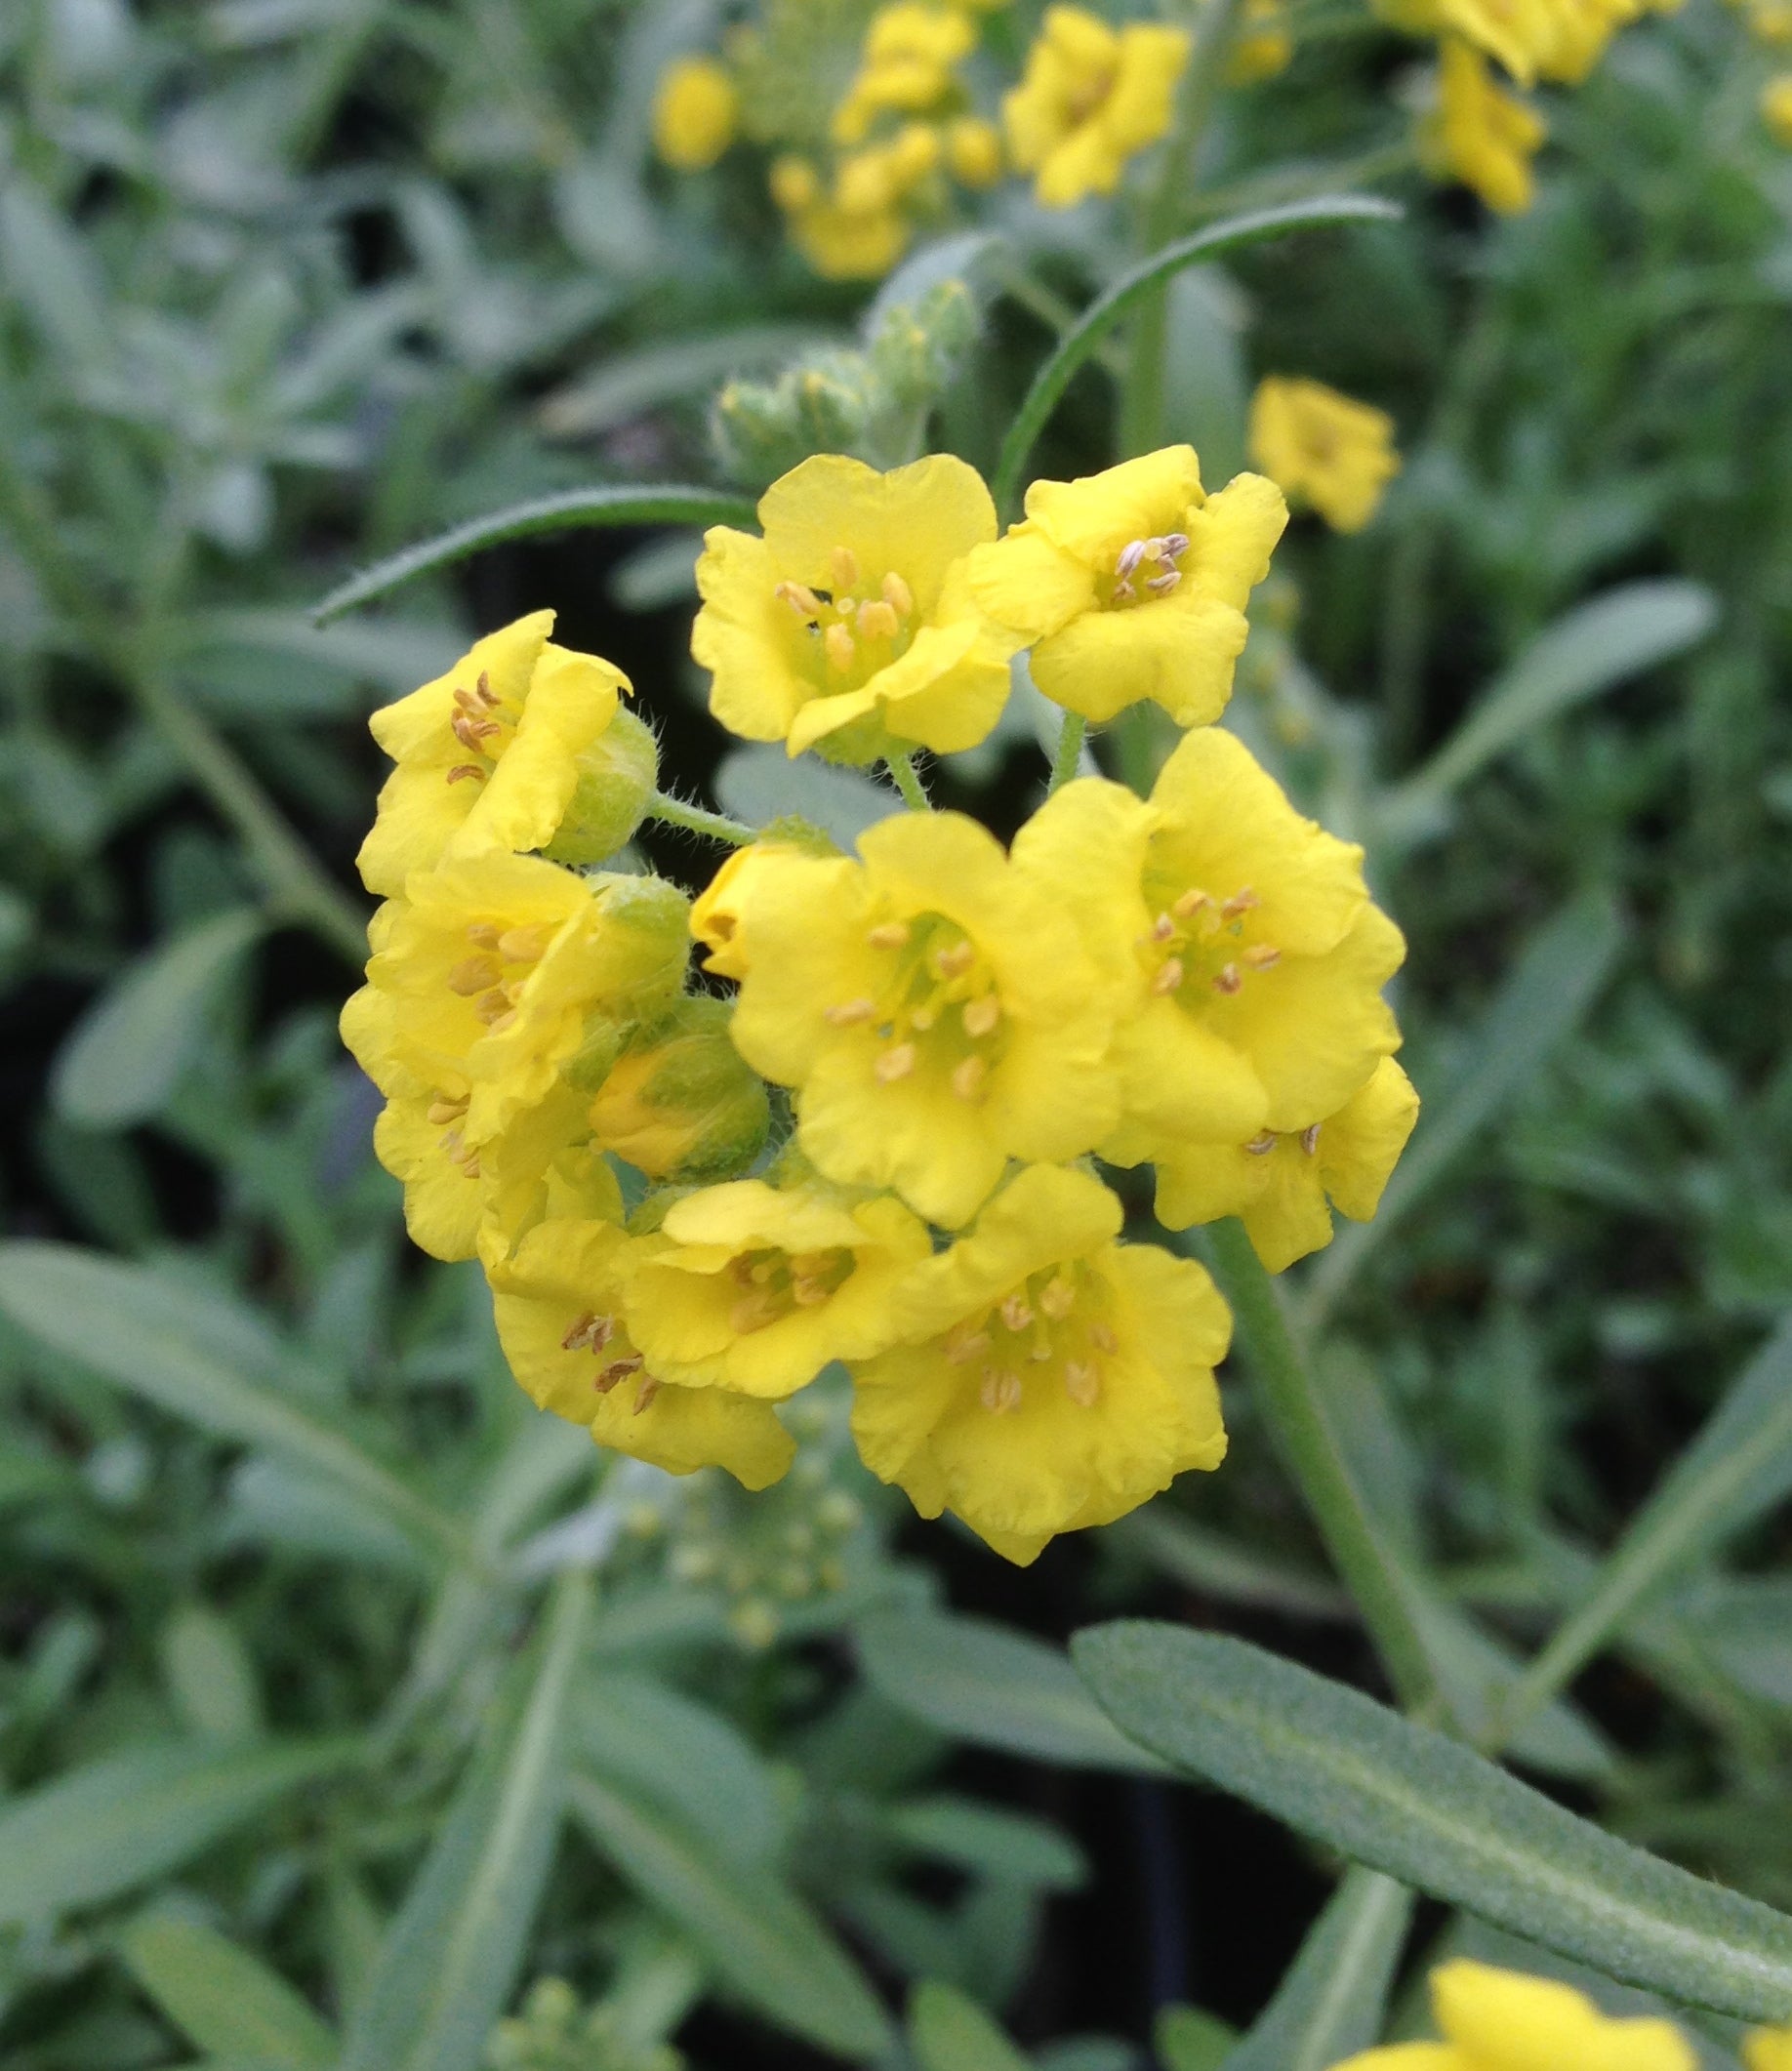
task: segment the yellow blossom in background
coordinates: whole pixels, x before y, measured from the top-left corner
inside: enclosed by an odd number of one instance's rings
[[[830,127],[835,142],[851,145],[864,142],[878,115],[890,112],[914,114],[930,110],[953,89],[955,68],[975,47],[977,30],[957,7],[923,4],[923,0],[898,0],[877,10],[867,30],[860,66],[846,94],[834,112]]]
[[[1792,73],[1778,75],[1769,81],[1763,89],[1760,102],[1762,118],[1770,134],[1777,143],[1792,148]]]
[[[1314,381],[1270,377],[1260,382],[1250,407],[1249,440],[1251,460],[1290,497],[1305,499],[1338,532],[1352,533],[1362,529],[1374,514],[1387,483],[1399,470],[1401,463],[1393,442],[1394,424],[1386,413]]]
[[[1119,1244],[1121,1205],[1095,1178],[1079,1170],[1035,1165],[1019,1173],[984,1209],[971,1233],[914,1271],[904,1298],[904,1344],[868,1361],[854,1363],[854,1438],[871,1472],[905,1488],[923,1517],[950,1510],[1008,1559],[1025,1564],[1058,1532],[1113,1521],[1166,1486],[1178,1472],[1217,1466],[1227,1443],[1212,1369],[1227,1352],[1231,1319],[1203,1270],[1154,1246]]]
[[[1421,122],[1418,139],[1421,158],[1435,177],[1458,179],[1475,190],[1489,207],[1504,214],[1522,213],[1529,207],[1533,192],[1530,160],[1546,136],[1546,125],[1529,105],[1497,86],[1481,52],[1459,38],[1446,38],[1440,47],[1439,102],[1435,110]]]
[[[1228,61],[1227,78],[1232,85],[1248,85],[1279,75],[1290,63],[1294,46],[1283,0],[1245,0]]]
[[[613,1222],[591,1219],[545,1220],[522,1237],[513,1257],[490,1270],[496,1325],[504,1354],[518,1382],[541,1407],[589,1429],[598,1443],[679,1475],[719,1465],[752,1490],[768,1486],[786,1472],[795,1449],[769,1403],[716,1388],[680,1386],[653,1374],[630,1335],[622,1314],[634,1242]]]
[[[1771,2029],[1758,2029],[1745,2038],[1741,2047],[1742,2057],[1748,2071],[1792,2071],[1792,2025]]]
[[[1333,1208],[1357,1221],[1370,1220],[1417,1117],[1418,1096],[1392,1056],[1381,1058],[1365,1085],[1333,1114],[1297,1130],[1261,1133],[1243,1144],[1161,1145],[1157,1161],[1157,1214],[1165,1227],[1178,1230],[1230,1215],[1240,1216],[1265,1268],[1274,1274],[1331,1241]]]
[[[675,59],[662,73],[652,108],[652,139],[660,159],[677,171],[702,171],[717,163],[735,138],[739,109],[739,93],[730,72],[714,60],[699,57]]]
[[[945,145],[948,168],[960,184],[977,190],[996,184],[1005,168],[1001,135],[997,126],[982,117],[962,116],[946,125]]]
[[[1074,6],[1054,5],[1047,10],[1039,37],[1030,50],[1022,82],[1004,96],[1002,111],[1011,161],[1020,172],[1034,175],[1036,199],[1047,208],[1070,208],[1088,196],[1114,193],[1131,157],[1162,137],[1170,126],[1176,84],[1189,57],[1190,39],[1181,28],[1136,22],[1117,29],[1095,15]]]
[[[970,589],[981,608],[1032,646],[1031,674],[1043,695],[1092,720],[1105,720],[1143,698],[1159,702],[1181,726],[1203,724],[1220,714],[1230,695],[1235,663],[1248,632],[1243,609],[1252,587],[1263,579],[1287,517],[1282,490],[1262,475],[1242,474],[1211,497],[1203,493],[1195,450],[1181,444],[1072,482],[1036,481],[1027,492],[1025,520],[969,559]]]
[[[925,1226],[889,1196],[855,1201],[816,1183],[785,1189],[750,1178],[687,1195],[671,1205],[657,1233],[639,1239],[627,1306],[632,1336],[654,1371],[669,1379],[726,1387],[754,1397],[782,1398],[809,1383],[831,1360],[869,1357],[894,1343],[906,1313],[905,1284],[914,1268],[932,1253]]]
[[[1009,656],[1018,643],[985,619],[971,597],[962,563],[972,548],[995,537],[996,519],[988,490],[974,469],[955,458],[937,455],[883,474],[856,460],[826,454],[809,459],[772,485],[758,503],[763,538],[720,526],[708,531],[696,573],[703,603],[692,632],[692,654],[713,676],[710,707],[720,723],[750,740],[785,741],[792,755],[823,742],[837,758],[862,762],[916,744],[944,752],[975,746],[993,729],[1007,696]]]
[[[1430,1980],[1433,2009],[1445,2041],[1396,2044],[1364,2051],[1335,2066],[1333,2071],[1540,2071],[1546,2066],[1563,2071],[1696,2071],[1697,2055],[1684,2037],[1665,2019],[1609,2019],[1584,1995],[1566,1984],[1458,1959],[1433,1969]]]
[[[916,812],[880,822],[859,837],[860,860],[801,860],[752,880],[744,932],[749,958],[732,1031],[743,1055],[768,1078],[794,1087],[798,1143],[820,1172],[842,1184],[894,1188],[917,1213],[948,1227],[965,1223],[997,1184],[1009,1157],[1052,1162],[1090,1150],[1116,1122],[1120,1103],[1108,1056],[1118,991],[1063,908],[1031,872],[1016,867],[983,826],[957,814]],[[1094,856],[1063,858],[1066,875],[1095,868]]]
[[[1748,0],[1745,13],[1749,31],[1756,40],[1770,47],[1778,47],[1792,44],[1792,0]],[[1782,84],[1787,75],[1781,75],[1772,85]]]
[[[369,890],[387,897],[401,893],[410,872],[429,869],[445,855],[536,850],[551,844],[579,786],[581,758],[614,721],[629,680],[607,663],[550,643],[554,613],[542,610],[481,639],[447,673],[372,715],[369,729],[396,765],[380,792],[376,822],[362,845],[356,864]]]

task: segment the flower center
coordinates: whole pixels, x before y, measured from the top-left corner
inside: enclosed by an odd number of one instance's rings
[[[462,779],[485,780],[504,751],[517,721],[500,697],[491,689],[488,672],[482,670],[472,691],[458,687],[453,694],[454,710],[449,727],[457,742],[476,759],[459,763],[448,770],[445,781],[451,786]]]
[[[836,546],[831,551],[833,589],[821,591],[790,579],[779,583],[773,594],[794,613],[803,629],[804,671],[820,696],[857,690],[905,652],[913,641],[915,602],[910,586],[896,570],[887,571],[875,583],[862,579],[858,558],[850,547]]]
[[[995,976],[975,943],[956,923],[934,913],[908,918],[889,918],[869,929],[868,944],[887,956],[886,975],[879,992],[827,1006],[824,1017],[835,1028],[866,1027],[878,1047],[871,1072],[877,1082],[890,1085],[920,1071],[945,1079],[957,1099],[975,1105],[986,1097],[987,1081],[1006,1051],[1006,1027]]]
[[[1131,540],[1121,548],[1115,562],[1115,579],[1108,604],[1113,609],[1129,608],[1166,595],[1180,585],[1183,573],[1177,563],[1191,544],[1188,534],[1177,531],[1166,535]]]
[[[623,1381],[638,1376],[632,1413],[638,1415],[648,1407],[662,1385],[658,1378],[645,1371],[643,1356],[635,1350],[622,1322],[609,1316],[588,1311],[576,1314],[561,1340],[562,1350],[572,1355],[590,1353],[599,1361],[591,1382],[595,1395],[606,1396]]]
[[[1249,975],[1268,970],[1281,960],[1282,950],[1266,941],[1245,939],[1255,931],[1251,916],[1261,904],[1251,887],[1243,886],[1220,902],[1202,888],[1190,886],[1169,902],[1137,944],[1154,995],[1176,996],[1185,1007],[1195,1007],[1206,995],[1236,996]]]
[[[465,931],[472,953],[452,966],[445,979],[449,992],[473,1001],[473,1015],[493,1033],[500,1033],[514,1021],[517,1001],[554,932],[549,924],[503,927],[498,921],[481,921],[468,925]]]
[[[825,1305],[854,1272],[856,1262],[850,1248],[841,1246],[793,1255],[775,1246],[751,1250],[736,1256],[727,1267],[730,1278],[742,1291],[729,1314],[729,1328],[744,1336],[783,1320],[797,1310]]]
[[[1044,1391],[1060,1391],[1080,1407],[1093,1407],[1101,1400],[1108,1361],[1119,1351],[1120,1341],[1109,1315],[1107,1293],[1098,1276],[1082,1263],[1068,1262],[1037,1272],[982,1311],[962,1320],[944,1339],[943,1354],[950,1365],[973,1367],[978,1379],[978,1400],[986,1410],[998,1415],[1019,1410],[1028,1400],[1045,1401]]]

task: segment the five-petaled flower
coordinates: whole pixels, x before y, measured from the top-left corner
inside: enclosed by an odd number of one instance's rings
[[[1177,83],[1189,56],[1190,38],[1178,27],[1133,22],[1118,29],[1082,8],[1057,4],[1048,9],[1039,37],[1030,50],[1022,82],[1005,96],[1002,110],[1011,159],[1018,170],[1035,175],[1035,194],[1042,207],[1068,209],[1088,196],[1114,193],[1130,158],[1168,132]]]
[[[1359,531],[1372,518],[1388,482],[1398,473],[1401,463],[1393,442],[1394,422],[1386,413],[1314,381],[1268,377],[1259,384],[1249,411],[1250,457],[1288,496],[1304,499],[1337,531],[1348,533]]]

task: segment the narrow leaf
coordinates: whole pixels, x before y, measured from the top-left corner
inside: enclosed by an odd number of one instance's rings
[[[1496,995],[1447,1086],[1436,1092],[1425,1086],[1419,1124],[1371,1222],[1342,1225],[1308,1276],[1301,1320],[1309,1331],[1324,1319],[1362,1266],[1560,1042],[1571,1033],[1603,989],[1626,938],[1624,924],[1609,898],[1601,893],[1577,897],[1533,935]]]
[[[240,1332],[241,1350],[227,1359],[215,1317],[218,1303],[151,1269],[118,1262],[78,1246],[33,1240],[0,1243],[0,1312],[51,1348],[179,1417],[219,1435],[282,1456],[294,1465],[325,1474],[412,1535],[457,1555],[465,1551],[459,1527],[346,1437],[278,1398],[265,1366],[253,1381],[241,1370],[254,1333]]]
[[[223,1750],[205,1743],[142,1746],[100,1762],[6,1802],[0,1812],[0,1928],[101,1902],[143,1885],[192,1858],[220,1837],[266,1812],[272,1805],[301,1786],[348,1766],[361,1757],[362,1742],[343,1736],[324,1741],[265,1743],[247,1750]]]
[[[1322,2071],[1369,2047],[1379,2037],[1390,1985],[1411,1919],[1412,1895],[1405,1887],[1374,1871],[1352,1868],[1314,1926],[1266,2010],[1236,2049],[1224,2058],[1221,2071]]]
[[[683,1929],[720,1977],[780,2025],[827,2049],[854,2058],[878,2056],[891,2043],[887,2019],[877,1999],[830,1932],[802,1902],[761,1864],[745,1870],[724,1848],[587,1768],[569,1779],[569,1807],[597,1849],[649,1900]]]
[[[155,1114],[178,1079],[200,1034],[213,991],[222,974],[263,931],[263,918],[253,911],[235,910],[212,916],[131,964],[87,1009],[57,1058],[50,1090],[55,1108],[68,1121],[91,1129],[127,1126]]]
[[[907,2011],[910,2047],[921,2071],[1031,2071],[1026,2058],[988,2012],[965,1993],[947,1982],[923,1981],[914,1989]]]
[[[752,500],[729,492],[677,485],[646,486],[617,485],[561,493],[521,503],[467,522],[388,557],[338,587],[314,609],[313,622],[322,625],[423,575],[508,541],[538,534],[592,527],[642,526],[664,523],[691,525],[756,523],[756,508]]]
[[[1012,515],[1029,454],[1072,379],[1100,343],[1156,286],[1187,266],[1252,244],[1302,230],[1355,223],[1395,221],[1404,213],[1397,205],[1369,197],[1349,195],[1319,198],[1235,217],[1210,225],[1164,248],[1121,276],[1082,313],[1039,370],[1003,440],[992,487],[998,511],[1004,518]]]
[[[135,1979],[195,2046],[215,2057],[253,2060],[285,2071],[305,2071],[334,2064],[338,2046],[331,2030],[286,1981],[257,1958],[208,1928],[176,1917],[151,1915],[135,1922],[123,1937],[123,1954]]]
[[[868,1616],[856,1629],[860,1668],[888,1703],[959,1739],[1046,1762],[1133,1772],[1160,1773],[1162,1766],[1111,1726],[1061,1650],[992,1622],[941,1613],[894,1611]]]
[[[1567,711],[1688,649],[1708,634],[1719,616],[1716,597],[1702,583],[1674,579],[1632,583],[1580,603],[1548,627],[1484,693],[1449,741],[1384,801],[1379,817],[1382,832],[1397,840],[1411,838],[1434,821],[1438,805],[1498,755]]]
[[[1120,1621],[1078,1635],[1072,1656],[1116,1723],[1176,1766],[1214,1783],[1349,1857],[1606,1972],[1677,2000],[1746,2019],[1784,2020],[1792,2010],[1792,1919],[1649,1855],[1580,1819],[1456,1741],[1402,1718],[1359,1692],[1238,1641],[1145,1621]]]
[[[568,1700],[591,1608],[590,1578],[574,1574],[558,1584],[531,1657],[519,1665],[492,1728],[463,1779],[451,1808],[387,1936],[345,2044],[340,2071],[473,2071],[516,1980],[537,1904],[548,1878],[563,1807]]]

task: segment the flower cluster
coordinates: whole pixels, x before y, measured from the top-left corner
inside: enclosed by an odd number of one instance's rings
[[[1160,1244],[1124,1240],[1125,1208],[1095,1167],[1154,1167],[1158,1217],[1171,1230],[1234,1214],[1273,1271],[1329,1240],[1332,1212],[1371,1215],[1417,1109],[1381,990],[1403,958],[1402,936],[1367,897],[1360,852],[1303,817],[1236,737],[1215,727],[1286,509],[1274,483],[1248,473],[1208,494],[1192,449],[1173,446],[1079,481],[1037,481],[1004,535],[976,470],[939,455],[884,473],[835,454],[811,457],[766,491],[756,535],[718,526],[706,536],[692,641],[717,718],[740,735],[908,772],[914,748],[966,749],[995,727],[1021,649],[1040,691],[1085,720],[1152,700],[1186,730],[1147,798],[1096,775],[1062,783],[1005,847],[970,817],[916,807],[872,825],[849,855],[797,820],[738,845],[695,900],[663,878],[600,867],[659,796],[651,758],[625,766],[626,686],[604,664],[553,648],[544,613],[481,641],[451,674],[375,718],[396,762],[363,864],[387,900],[373,922],[368,983],[344,1011],[345,1037],[388,1100],[375,1138],[425,1249],[483,1263],[507,1358],[531,1396],[610,1445],[676,1472],[720,1463],[751,1488],[781,1477],[794,1447],[776,1409],[838,1360],[853,1378],[852,1437],[871,1470],[1024,1563],[1059,1531],[1110,1521],[1226,1449],[1215,1379],[1231,1321],[1202,1267]]]

